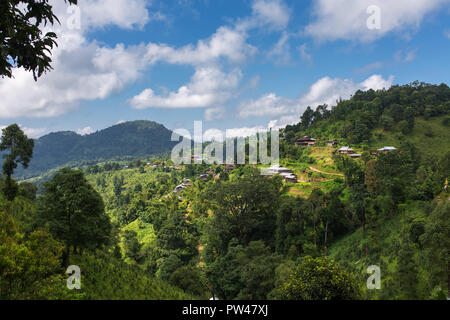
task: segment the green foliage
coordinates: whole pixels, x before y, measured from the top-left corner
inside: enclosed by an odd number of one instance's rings
[[[273,243],[275,217],[273,213],[278,205],[282,189],[281,180],[276,177],[272,179],[262,176],[258,170],[250,167],[245,169],[243,175],[224,182],[218,182],[211,185],[210,189],[206,190],[209,194],[211,209],[214,213],[211,223],[210,245],[218,252],[225,252],[231,239],[236,238],[240,244],[246,245],[253,240],[263,240],[268,243]]]
[[[33,201],[36,200],[37,188],[35,185],[29,182],[22,182],[19,184],[18,195],[26,198]]]
[[[175,270],[171,275],[169,281],[172,285],[180,288],[186,292],[198,297],[206,298],[207,296],[208,288],[207,290],[206,280],[200,268],[192,265],[186,265],[188,266],[183,266]]]
[[[275,281],[275,269],[280,261],[280,256],[271,252],[270,248],[266,247],[262,241],[250,242],[246,248],[238,244],[235,238],[230,244],[226,254],[209,265],[207,269],[207,277],[212,286],[213,291],[220,299],[253,299],[257,300],[266,299],[269,292],[274,289]]]
[[[141,245],[138,240],[137,238],[137,234],[135,231],[129,230],[125,230],[123,234],[124,242],[123,240],[125,254],[127,257],[135,261],[139,261],[140,257]]]
[[[280,298],[290,300],[351,300],[360,298],[358,287],[353,277],[332,261],[329,261],[325,258],[314,258],[307,256],[301,260],[299,265],[295,267],[294,271],[286,282],[282,283],[279,289]]]
[[[32,157],[33,156],[34,140],[28,138],[19,127],[17,124],[14,124],[2,129],[2,134],[0,146],[0,152],[8,151],[10,153],[4,153],[3,158],[4,160],[2,166],[3,172],[6,176],[6,180],[3,186],[3,192],[9,201],[13,200],[17,194],[18,190],[18,186],[11,178],[15,169],[16,169],[19,163],[25,168],[27,168]]]
[[[12,68],[17,67],[22,67],[26,70],[32,72],[35,80],[44,73],[51,69],[51,49],[58,44],[54,40],[58,37],[52,32],[47,32],[44,36],[42,33],[42,27],[59,21],[52,11],[52,5],[46,0],[33,1],[29,0],[3,0],[0,9],[0,42],[1,46],[0,69],[0,76],[12,77]],[[64,0],[71,4],[77,4],[77,0]]]
[[[83,296],[69,291],[65,287],[65,281],[60,259],[63,246],[58,242],[52,238],[48,232],[42,230],[31,233],[27,239],[17,230],[14,219],[10,218],[5,212],[0,211],[0,299],[16,300],[41,299],[77,299]]]
[[[417,299],[417,289],[418,279],[417,266],[415,261],[414,250],[413,244],[409,241],[405,239],[403,242],[398,254],[398,263],[396,272],[395,279],[398,283],[399,295],[400,299]]]
[[[187,300],[194,299],[194,296],[188,294],[164,281],[156,279],[137,266],[127,264],[122,261],[116,259],[101,251],[97,251],[94,253],[86,253],[82,255],[75,255],[72,262],[80,267],[82,276],[82,292],[87,300]]]
[[[432,212],[425,223],[425,232],[420,237],[420,239],[426,249],[425,253],[427,257],[427,265],[430,277],[429,278],[429,284],[432,288],[436,286],[445,291],[445,289],[448,284],[449,271],[448,267],[450,262],[450,236],[450,220],[448,219],[450,212],[450,204],[447,202],[438,205]]]
[[[81,171],[67,169],[62,169],[50,182],[45,183],[45,192],[39,203],[39,217],[42,221],[41,224],[49,226],[50,231],[55,238],[61,240],[66,246],[66,264],[69,265],[69,258],[71,247],[82,249],[88,249],[97,248],[102,245],[107,244],[110,238],[111,228],[110,221],[104,210],[104,204],[101,197],[88,182]]]

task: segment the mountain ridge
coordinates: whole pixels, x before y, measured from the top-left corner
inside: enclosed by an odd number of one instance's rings
[[[106,160],[119,157],[153,155],[163,153],[170,151],[177,142],[171,141],[172,131],[168,129],[163,125],[153,121],[145,120],[137,120],[117,124],[112,126],[87,135],[81,135],[72,131],[62,131],[49,133],[35,140],[35,145],[34,154],[29,166],[26,170],[18,169],[16,176],[18,178],[24,178],[34,176],[53,168],[64,165],[71,162]]]

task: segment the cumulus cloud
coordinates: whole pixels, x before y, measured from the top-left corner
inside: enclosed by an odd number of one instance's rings
[[[258,99],[242,102],[237,107],[238,116],[241,118],[256,117],[271,117],[270,127],[276,127],[297,122],[301,114],[305,111],[308,106],[315,107],[322,104],[326,104],[330,106],[335,105],[336,101],[340,99],[348,99],[352,94],[358,90],[365,90],[372,89],[377,90],[391,87],[393,81],[393,77],[386,79],[379,75],[374,75],[359,83],[357,83],[349,79],[345,79],[325,77],[320,79],[312,85],[310,87],[307,92],[296,99],[291,99],[277,96],[273,93],[264,95]]]
[[[53,70],[39,78],[38,82],[34,81],[31,74],[21,69],[14,70],[14,79],[5,78],[0,83],[0,95],[2,99],[0,106],[0,118],[27,117],[52,117],[60,115],[78,106],[80,101],[87,100],[103,99],[112,93],[123,89],[126,85],[136,80],[145,65],[139,57],[145,54],[145,46],[135,46],[126,48],[122,43],[113,48],[109,48],[87,39],[87,33],[91,29],[113,24],[123,28],[131,28],[135,26],[141,26],[148,22],[149,18],[145,0],[85,0],[79,2],[79,6],[66,6],[63,1],[52,1],[55,13],[59,18],[61,25],[56,24],[52,27],[48,26],[44,28],[44,32],[51,30],[58,34],[58,47],[52,51]]]
[[[372,41],[381,37],[392,31],[417,30],[425,15],[439,8],[450,1],[446,0],[398,0],[394,1],[388,0],[341,0],[337,1],[319,0],[315,0],[314,3],[313,15],[314,21],[304,29],[305,34],[315,38],[320,41],[344,39],[347,40],[368,41]],[[377,6],[380,10],[380,20],[381,24],[379,29],[369,29],[367,25],[368,19],[373,15],[373,11],[368,11],[369,6]]]
[[[267,26],[276,29],[282,29],[286,27],[290,19],[290,12],[282,0],[257,0],[252,3],[252,15],[238,22],[233,26],[220,26],[213,35],[207,39],[199,40],[195,45],[191,44],[179,48],[163,44],[149,43],[145,49],[145,54],[142,59],[146,64],[152,65],[162,61],[170,64],[189,65],[194,66],[195,72],[189,82],[174,91],[163,94],[156,94],[153,88],[148,88],[129,100],[131,107],[137,109],[142,109],[155,107],[164,108],[206,108],[205,117],[207,121],[222,118],[224,113],[224,105],[231,97],[239,95],[239,87],[242,76],[241,70],[235,66],[244,62],[258,50],[247,42],[248,30],[258,27]],[[284,31],[281,38],[269,55],[285,62],[289,58],[286,54],[289,37]],[[224,63],[235,65],[231,71],[224,71]],[[253,86],[256,78],[247,85]]]
[[[199,68],[192,77],[190,83],[181,87],[175,92],[171,92],[164,95],[156,95],[152,89],[146,89],[138,95],[131,99],[130,103],[133,108],[138,109],[143,109],[151,107],[176,108],[184,108],[209,107],[218,104],[222,104],[230,98],[232,90],[237,87],[242,77],[241,71],[237,69],[227,75],[214,67],[207,67],[205,68]]]
[[[218,111],[236,92],[242,78],[241,70],[236,67],[227,72],[223,71],[223,62],[236,65],[243,62],[256,52],[256,48],[247,43],[247,35],[245,31],[230,27],[220,27],[212,36],[205,40],[199,40],[196,45],[189,45],[178,48],[163,44],[150,43],[146,46],[142,61],[149,65],[164,62],[171,64],[192,65],[196,71],[189,82],[176,90],[165,94],[157,94],[151,87],[144,90],[129,101],[132,108],[137,109],[142,109],[154,107],[165,108],[212,108],[204,113],[209,120],[221,113]]]
[[[296,102],[291,99],[280,97],[273,93],[271,93],[264,95],[256,100],[252,100],[239,103],[238,110],[239,110],[238,114],[240,118],[246,118],[254,116],[278,116],[286,113],[290,111],[294,106]]]
[[[84,0],[80,0],[79,3],[81,10],[82,23],[83,23],[92,28],[103,27],[109,25],[115,25],[127,29],[131,29],[136,27],[141,28],[150,21],[150,15],[148,10],[146,1],[140,0],[92,0],[88,1]],[[161,19],[160,15],[156,13],[151,15],[157,19]]]
[[[147,45],[146,52],[144,58],[148,63],[153,64],[160,61],[172,64],[178,64],[201,65],[217,62],[219,59],[224,58],[232,62],[242,62],[249,56],[256,52],[256,48],[246,42],[248,36],[244,31],[229,27],[221,26],[209,39],[203,40],[199,40],[195,46],[190,44],[180,48],[176,48],[165,44],[159,44],[151,43]]]
[[[83,101],[103,99],[133,83],[151,66],[161,62],[183,65],[192,65],[195,70],[190,82],[167,94],[157,94],[151,87],[129,100],[133,108],[161,107],[174,108],[195,107],[210,108],[205,114],[215,118],[226,101],[234,94],[239,94],[237,88],[242,77],[241,73],[237,66],[256,53],[257,49],[247,42],[249,29],[264,26],[277,29],[284,28],[290,20],[290,12],[281,0],[257,0],[252,3],[252,15],[230,26],[221,26],[209,38],[181,47],[175,47],[165,44],[150,43],[132,46],[120,44],[110,47],[88,38],[91,31],[113,25],[124,29],[141,28],[150,21],[164,19],[164,15],[159,12],[152,12],[149,7],[150,2],[145,0],[80,0],[79,5],[69,7],[61,1],[52,0],[55,13],[60,19],[61,25],[45,28],[44,32],[52,30],[58,34],[58,47],[53,50],[52,55],[54,70],[44,75],[35,83],[31,74],[21,69],[14,70],[14,79],[3,79],[0,85],[0,94],[2,101],[0,108],[0,118],[29,117],[55,117],[74,109]]]

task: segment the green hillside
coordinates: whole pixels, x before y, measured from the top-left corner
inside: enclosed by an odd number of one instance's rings
[[[18,245],[25,249],[30,243],[33,222],[36,215],[36,204],[30,199],[23,196],[17,197],[9,208],[9,212],[14,219],[13,223],[19,235],[13,243],[4,238],[7,219],[4,213],[6,201],[0,193],[0,225],[2,229],[0,235],[2,242],[0,246],[0,297],[7,298],[5,287],[12,283],[19,288],[23,286],[29,287],[22,293],[28,295],[26,299],[77,299],[100,300],[187,300],[197,298],[164,281],[156,278],[144,270],[134,265],[128,264],[107,251],[98,251],[81,255],[77,254],[73,257],[72,263],[80,267],[82,274],[82,290],[72,293],[65,288],[66,276],[64,270],[57,262],[50,274],[46,269],[41,280],[20,279],[10,271],[20,269],[22,273],[36,272],[32,263],[18,260],[12,262],[7,259],[19,259],[18,255],[14,256],[12,252],[5,251],[6,246],[13,248]],[[41,268],[48,268],[48,261],[46,265],[42,264]],[[43,256],[41,251],[40,260],[44,263]],[[36,286],[40,289],[30,292]]]
[[[450,88],[444,85],[415,83],[386,90],[359,92],[328,110],[328,106],[307,109],[296,125],[288,126],[281,132],[280,163],[297,176],[287,182],[279,175],[263,176],[258,169],[264,165],[175,165],[166,157],[144,155],[122,161],[105,159],[73,166],[79,170],[54,168],[41,176],[19,184],[17,196],[12,204],[0,199],[2,216],[0,236],[21,249],[7,251],[12,246],[2,246],[3,255],[23,254],[46,272],[43,297],[52,298],[51,290],[61,289],[61,262],[70,258],[84,268],[86,275],[85,290],[66,298],[109,299],[183,299],[192,297],[207,298],[260,300],[269,299],[443,299],[447,296],[450,237],[450,194],[442,188],[450,176],[449,113]],[[381,269],[381,290],[369,290],[366,284],[368,267],[374,265]],[[313,146],[296,146],[295,141],[306,134],[316,139]],[[360,157],[353,158],[335,152],[342,146],[351,146]],[[373,153],[382,146],[395,146],[394,151]],[[336,146],[327,146],[327,139],[339,140]],[[39,195],[31,183],[40,184],[42,190]],[[73,231],[69,222],[73,213],[76,218]],[[1,188],[6,191],[7,179],[2,177]],[[14,233],[9,218],[13,219],[18,231]],[[16,270],[24,266],[11,264],[9,268]],[[50,261],[42,267],[41,256]],[[17,290],[4,296],[11,297],[21,291]],[[23,296],[34,296],[28,290]],[[27,277],[18,277],[19,283]]]

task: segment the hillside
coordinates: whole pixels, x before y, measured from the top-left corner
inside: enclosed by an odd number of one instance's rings
[[[170,151],[176,143],[171,141],[172,132],[162,125],[155,122],[142,120],[122,123],[97,132],[92,134],[82,136],[72,132],[63,132],[51,133],[35,140],[35,145],[33,158],[27,170],[17,170],[16,178],[26,178],[34,176],[53,168],[70,163],[85,161],[93,161],[108,160],[113,158],[130,157],[134,157],[158,154]]]
[[[444,85],[438,86],[413,84],[374,92],[358,92],[349,100],[341,101],[329,111],[322,105],[301,115],[301,122],[283,130],[280,146],[280,172],[289,171],[297,177],[283,179],[282,175],[264,176],[252,165],[174,165],[169,159],[159,156],[139,156],[132,160],[115,161],[107,160],[78,165],[88,184],[103,202],[106,215],[113,225],[105,252],[88,250],[81,254],[73,248],[75,262],[86,265],[90,276],[102,272],[123,274],[123,279],[107,279],[99,286],[89,277],[90,298],[97,299],[172,297],[183,298],[183,292],[189,297],[209,298],[213,294],[222,299],[286,299],[286,287],[296,283],[291,274],[301,272],[305,263],[330,266],[323,269],[342,272],[355,292],[336,299],[442,299],[447,295],[450,197],[443,187],[446,179],[450,177],[449,88]],[[24,233],[36,229],[33,213],[53,212],[39,200],[34,205],[19,205],[13,213]],[[382,291],[366,290],[367,268],[376,264],[382,271]],[[354,159],[350,156],[335,153],[342,146],[351,146],[357,155]],[[316,138],[310,146],[299,146],[296,140],[306,135]],[[38,178],[28,180],[35,183],[42,179],[55,180],[52,175],[58,169],[53,169]],[[19,197],[32,193],[30,186],[22,182],[19,189]],[[321,288],[313,292],[315,299],[329,299]],[[389,144],[397,148],[389,152],[372,152]],[[70,141],[83,138],[66,132],[63,138]],[[336,145],[329,146],[326,139],[337,139]],[[42,199],[55,191],[43,190]],[[81,172],[68,170],[67,177]],[[144,285],[133,282],[134,274]],[[70,187],[67,194],[80,192]],[[311,277],[305,283],[315,282]],[[59,201],[47,201],[48,205]]]
[[[103,250],[82,255],[78,254],[74,255],[73,263],[79,266],[83,273],[82,290],[71,295],[64,291],[65,277],[64,269],[59,266],[53,271],[58,280],[54,283],[43,282],[42,286],[48,286],[46,295],[54,295],[53,299],[76,299],[99,300],[190,300],[198,298],[191,294],[187,293],[164,280],[158,279],[135,265],[129,264]],[[10,214],[14,219],[14,225],[27,236],[21,234],[15,245],[26,245],[30,230],[30,226],[36,217],[36,202],[20,194],[9,207]],[[6,202],[0,192],[0,224],[3,232],[5,218],[3,214],[6,209]],[[2,264],[1,275],[0,288],[3,289],[4,281],[9,278],[4,274],[9,270]],[[33,298],[40,299],[39,293],[35,292]],[[2,252],[2,258],[8,258],[8,253]],[[29,267],[27,264],[21,272],[27,272]],[[6,246],[14,246],[7,242]],[[46,273],[44,277],[50,276]],[[3,241],[0,247],[2,249]],[[0,297],[2,292],[0,289]]]

